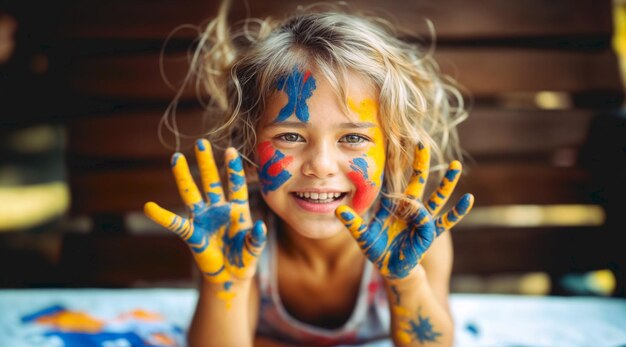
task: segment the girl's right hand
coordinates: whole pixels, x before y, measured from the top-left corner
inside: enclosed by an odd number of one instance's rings
[[[146,203],[144,209],[145,214],[154,221],[180,236],[190,248],[197,264],[208,282],[222,284],[227,288],[234,282],[253,278],[255,273],[257,258],[263,250],[266,239],[266,227],[260,220],[252,224],[248,200],[248,192],[241,159],[234,148],[227,149],[225,155],[228,177],[228,202],[224,196],[222,186],[209,141],[202,139],[196,142],[195,150],[206,200],[204,200],[192,178],[186,159],[181,153],[175,153],[172,157],[172,169],[181,197],[191,212],[190,218],[184,218],[162,208],[153,202]]]

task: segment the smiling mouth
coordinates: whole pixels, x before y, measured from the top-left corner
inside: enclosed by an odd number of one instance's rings
[[[294,192],[293,195],[298,199],[306,201],[312,203],[322,204],[329,203],[339,200],[343,199],[348,193],[340,192],[317,193],[315,192]]]

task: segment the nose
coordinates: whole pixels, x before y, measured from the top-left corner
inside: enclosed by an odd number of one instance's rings
[[[334,147],[332,144],[324,143],[318,143],[316,144],[311,144],[309,149],[306,154],[306,159],[302,166],[302,175],[319,178],[327,178],[335,176],[338,172],[339,168],[339,159]]]

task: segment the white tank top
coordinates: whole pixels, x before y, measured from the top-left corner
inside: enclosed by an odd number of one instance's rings
[[[369,261],[365,261],[365,266],[355,307],[349,319],[339,328],[329,329],[316,326],[299,321],[287,312],[279,296],[277,281],[277,264],[276,255],[277,246],[275,230],[268,230],[268,243],[259,260],[257,274],[260,298],[260,305],[257,329],[257,334],[279,341],[300,346],[322,346],[355,345],[369,343],[377,341],[385,345],[390,345],[389,332],[390,317],[387,299],[382,279]]]

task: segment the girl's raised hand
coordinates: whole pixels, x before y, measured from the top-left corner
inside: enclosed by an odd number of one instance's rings
[[[429,169],[430,155],[428,148],[420,144],[416,149],[413,167],[414,172],[406,189],[405,194],[419,205],[417,212],[404,220],[395,216],[391,212],[393,207],[391,201],[387,197],[382,197],[379,209],[369,225],[365,224],[360,216],[349,207],[344,205],[337,208],[336,215],[350,231],[369,260],[376,265],[382,275],[390,279],[398,279],[407,277],[420,261],[437,236],[456,225],[471,209],[474,199],[471,194],[466,194],[462,197],[454,208],[436,218],[443,206],[450,196],[459,179],[462,168],[460,162],[454,161],[450,164],[448,170],[438,188],[424,205],[421,199],[427,179]]]
[[[228,177],[228,201],[224,196],[222,187],[210,144],[207,140],[197,140],[195,148],[204,194],[204,199],[193,180],[185,157],[180,152],[173,155],[171,165],[181,197],[191,213],[190,218],[184,218],[162,208],[152,201],[145,204],[144,211],[149,218],[180,236],[190,248],[198,266],[208,281],[214,283],[222,283],[226,289],[235,281],[252,278],[255,272],[257,257],[264,247],[266,239],[266,227],[262,221],[257,221],[253,226],[248,201],[248,192],[242,162],[236,150],[232,148],[227,149],[225,155]]]

